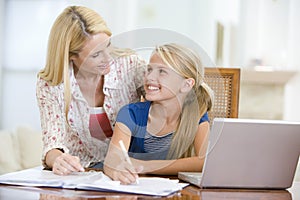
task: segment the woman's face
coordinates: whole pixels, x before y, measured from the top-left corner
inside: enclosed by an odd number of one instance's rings
[[[74,67],[75,67],[82,72],[84,72],[101,75],[105,75],[109,73],[110,71],[110,65],[112,64],[113,60],[111,56],[110,55],[110,37],[105,33],[97,33],[99,34],[92,35],[86,42],[83,48],[79,54],[71,57],[71,59],[73,62]]]

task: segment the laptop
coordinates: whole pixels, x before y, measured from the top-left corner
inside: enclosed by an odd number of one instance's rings
[[[206,154],[206,158],[204,164],[202,173],[188,172],[178,172],[178,179],[185,181],[203,188],[233,188],[266,189],[287,189],[292,185],[300,153],[300,122],[290,122],[278,120],[235,119],[231,118],[215,118],[212,127],[209,138],[209,143]]]

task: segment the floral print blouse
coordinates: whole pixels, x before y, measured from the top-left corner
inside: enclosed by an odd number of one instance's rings
[[[42,79],[38,77],[36,92],[38,105],[40,110],[40,115],[43,143],[43,152],[42,156],[43,164],[46,168],[45,156],[48,151],[55,148],[63,150],[63,152],[79,157],[83,166],[87,167],[92,163],[104,160],[107,151],[109,140],[101,141],[91,136],[89,129],[89,124],[90,108],[87,102],[84,98],[77,83],[74,75],[73,68],[70,68],[71,101],[68,115],[69,127],[65,118],[64,85],[63,83],[56,86],[52,86]],[[146,66],[144,61],[136,55],[118,57],[111,67],[110,72],[105,76],[103,90],[105,97],[103,107],[109,119],[112,126],[114,125],[118,111],[123,105],[140,100],[141,91],[143,87],[143,79]]]

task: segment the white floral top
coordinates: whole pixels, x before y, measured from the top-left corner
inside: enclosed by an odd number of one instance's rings
[[[68,117],[70,127],[68,126],[65,118],[64,85],[63,83],[56,86],[51,86],[44,80],[38,77],[37,84],[37,88],[36,92],[38,104],[40,110],[40,114],[43,142],[43,154],[42,156],[43,164],[46,168],[45,160],[45,156],[48,151],[55,148],[61,149],[65,152],[79,157],[83,166],[88,167],[93,162],[98,162],[104,160],[107,150],[109,140],[103,141],[97,139],[91,136],[89,129],[89,107],[87,102],[83,97],[74,75],[72,67],[70,71],[71,97],[71,102]],[[133,102],[139,101],[141,93],[138,92],[143,88],[143,76],[146,65],[144,61],[136,55],[119,57],[112,66],[110,73],[105,76],[103,91],[105,95],[103,107],[113,128],[118,110],[124,105]]]

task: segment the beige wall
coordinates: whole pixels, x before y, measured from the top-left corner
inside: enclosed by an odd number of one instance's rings
[[[283,103],[284,99],[284,85],[273,84],[269,84],[253,83],[241,82],[240,98],[239,113],[239,118],[265,119],[283,120],[284,111],[283,109],[284,105]]]
[[[2,74],[2,70],[3,56],[2,58],[3,52],[3,23],[5,18],[4,17],[4,1],[6,0],[0,0],[0,102],[4,102],[3,101],[2,98],[2,89],[3,85],[2,81],[3,79]],[[0,106],[0,113],[4,112],[3,111],[2,106],[4,105],[1,103]],[[3,115],[0,115],[0,127],[2,127],[2,121],[1,116]]]
[[[24,1],[16,0],[0,0],[0,14],[4,14],[4,2],[12,5],[14,11],[6,20],[14,29],[8,33],[9,38],[3,41],[3,16],[0,17],[0,47],[5,46],[6,50],[0,49],[0,128],[11,128],[20,123],[26,122],[36,128],[40,127],[38,110],[35,97],[35,84],[37,71],[44,65],[46,52],[47,39],[52,23],[59,12],[68,5],[80,4],[91,7],[101,14],[108,23],[114,34],[120,33],[137,28],[152,27],[167,29],[181,33],[191,38],[204,48],[210,57],[215,61],[216,39],[216,23],[221,22],[225,29],[224,37],[223,62],[222,66],[240,66],[245,68],[253,56],[259,58],[267,52],[267,61],[274,58],[278,60],[289,43],[287,54],[288,65],[294,65],[296,71],[300,70],[299,44],[299,14],[295,11],[299,8],[300,0],[294,0],[275,1],[269,0],[226,0],[222,1],[218,0],[191,0],[187,1],[177,0],[109,0],[91,0],[87,1],[75,0],[28,0]],[[241,116],[256,118],[281,118],[295,120],[300,120],[299,104],[300,94],[300,78],[298,74],[297,80],[289,81],[288,90],[271,86],[258,89],[254,86],[248,85],[242,85],[241,90],[240,108]],[[8,55],[12,68],[2,70],[4,54]],[[276,38],[274,44],[279,44],[278,48],[269,48],[271,36]],[[20,20],[32,21],[32,23],[15,25]],[[270,20],[271,13],[275,13],[280,20]],[[275,105],[268,103],[277,94]],[[265,64],[282,63],[282,60],[272,61]],[[15,103],[15,99],[22,99],[22,104]],[[265,112],[258,115],[257,111]],[[23,31],[19,34],[20,26]],[[271,29],[274,34],[269,34]],[[253,12],[257,14],[253,18]],[[173,17],[171,21],[169,16]]]

